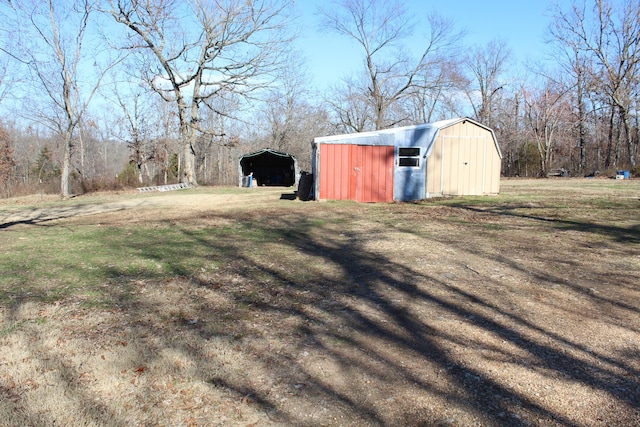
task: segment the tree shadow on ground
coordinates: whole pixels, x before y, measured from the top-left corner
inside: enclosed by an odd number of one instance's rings
[[[27,211],[23,210],[16,212],[9,211],[5,212],[0,220],[0,230],[12,228],[19,225],[25,225],[29,226],[44,225],[51,222],[80,216],[91,215],[102,213],[122,211],[128,209],[133,209],[144,202],[140,202],[135,205],[107,204],[102,205],[93,203],[66,205],[56,207],[36,208]]]
[[[480,208],[472,205],[456,204],[455,208],[466,210],[478,213],[491,213],[489,214],[539,221],[549,223],[560,230],[571,230],[580,232],[597,234],[611,238],[618,242],[633,244],[640,243],[640,223],[634,225],[630,227],[621,227],[613,225],[598,224],[593,222],[562,219],[548,217],[519,212],[523,207],[519,205],[508,205],[494,206],[490,208]],[[636,209],[640,207],[639,203]]]
[[[618,244],[610,249],[631,255],[638,251],[637,246],[640,242],[640,223],[626,227],[607,225],[590,222],[551,218],[524,213],[514,212],[522,206],[498,206],[486,209],[473,206],[457,204],[454,208],[470,212],[521,219],[549,224],[553,230],[564,231],[574,231],[587,234],[593,234],[606,239],[584,247],[576,247],[575,250],[590,250],[594,246],[600,246],[610,244]],[[606,296],[597,294],[597,290],[590,286],[580,286],[561,277],[550,275],[548,269],[532,270],[528,267],[527,272],[534,275],[541,282],[561,284],[605,305],[621,308],[634,315],[640,314],[640,308],[624,300],[607,298]],[[627,271],[619,272],[617,277],[611,277],[611,273],[604,269],[604,273],[593,272],[593,276],[598,278],[591,283],[601,284],[613,282],[613,286],[617,287],[626,282],[631,284],[638,283],[640,279],[637,269],[630,267]],[[498,255],[498,260],[502,263],[520,271],[524,271],[519,264],[508,257]],[[556,255],[556,259],[541,259],[545,263],[562,263],[564,260]],[[531,257],[540,257],[538,248],[532,248]],[[569,268],[576,268],[574,265]]]
[[[372,222],[364,225],[358,215],[335,211],[330,219],[301,217],[291,213],[268,219],[249,214],[219,214],[190,218],[173,225],[188,244],[173,247],[170,242],[123,242],[140,257],[166,265],[171,275],[159,281],[157,274],[143,271],[135,275],[114,266],[105,271],[115,285],[102,289],[104,301],[113,305],[140,349],[140,365],[162,363],[163,350],[172,349],[189,356],[196,366],[193,375],[217,394],[258,409],[264,423],[307,426],[346,425],[584,425],[574,412],[589,409],[573,404],[558,404],[557,400],[579,398],[580,394],[554,395],[553,386],[558,380],[572,388],[592,390],[587,406],[606,395],[613,405],[593,425],[636,423],[640,420],[640,370],[631,363],[636,352],[629,350],[613,355],[553,328],[543,319],[534,319],[526,307],[531,298],[511,299],[524,291],[512,283],[473,268],[464,268],[469,259],[487,258],[483,248],[471,242],[441,236],[435,251],[432,234],[398,228],[401,237],[388,247],[388,224]],[[617,304],[615,299],[584,293],[580,294],[596,307],[608,304],[606,320],[637,339],[637,325],[621,324],[615,311],[639,311],[633,301]],[[531,268],[525,261],[506,256],[489,262],[519,277],[530,276]],[[238,224],[241,232],[227,234],[194,232],[192,223],[212,227],[219,222]],[[217,266],[210,274],[190,270],[184,260],[202,255]],[[534,282],[564,281],[550,273],[534,275]],[[152,295],[177,298],[169,304],[161,304]],[[519,241],[523,254],[530,250],[526,241]],[[628,231],[611,236],[617,242]],[[526,216],[517,216],[522,221],[540,220]],[[237,365],[230,363],[224,352],[237,360]],[[413,215],[418,206],[405,208]],[[502,375],[501,368],[517,376]],[[455,254],[445,259],[447,250]],[[214,353],[208,346],[216,342]]]
[[[305,280],[273,264],[274,258],[255,258],[229,244],[192,235],[194,244],[210,246],[212,253],[225,253],[235,266],[229,270],[254,289],[232,292],[235,305],[246,307],[258,318],[279,319],[294,318],[299,326],[295,331],[299,341],[279,354],[252,355],[253,363],[263,366],[282,383],[296,382],[311,401],[330,402],[328,406],[366,424],[385,425],[397,423],[411,425],[447,422],[448,415],[424,403],[432,399],[468,413],[474,419],[495,425],[556,424],[571,426],[581,424],[558,410],[543,404],[532,396],[493,378],[485,371],[454,355],[454,348],[484,344],[475,338],[461,336],[434,321],[429,313],[465,323],[464,330],[493,337],[492,342],[502,342],[503,346],[488,345],[484,348],[495,360],[508,359],[524,372],[532,370],[547,378],[558,378],[602,391],[629,408],[639,407],[639,371],[624,361],[588,349],[588,345],[546,329],[501,306],[497,300],[479,296],[472,290],[430,274],[422,269],[368,250],[367,245],[376,239],[375,235],[331,230],[318,234],[313,225],[301,218],[285,223],[261,223],[262,232],[279,238],[300,254],[309,269],[320,259],[330,264],[335,274],[316,273]],[[252,386],[250,377],[232,379],[216,376],[209,379],[211,384],[251,398],[275,419],[294,424],[309,425],[299,414],[272,398],[269,389]],[[376,397],[368,398],[366,384],[373,388],[404,394],[408,390],[423,397],[414,414],[398,414],[385,408],[385,402]],[[329,359],[345,383],[339,386],[322,378],[295,355],[305,352]],[[427,365],[443,379],[440,385],[429,372],[420,376],[410,368]],[[213,283],[191,277],[199,287],[210,289]],[[248,230],[257,226],[251,217],[245,225]],[[511,269],[525,268],[502,259]],[[249,328],[240,334],[249,337],[256,333]],[[474,249],[459,245],[457,249],[470,251]],[[420,309],[427,310],[426,315],[418,314]],[[357,222],[357,217],[342,219]]]

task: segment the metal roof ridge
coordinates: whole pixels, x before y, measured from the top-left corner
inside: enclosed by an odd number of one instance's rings
[[[425,128],[425,129],[433,127],[433,124],[427,123],[411,125],[389,128],[370,131],[349,133],[329,135],[320,137],[315,137],[313,142],[318,142],[329,141],[338,139],[353,138],[362,138],[381,135],[382,134],[391,134],[395,133],[399,131],[417,129]]]

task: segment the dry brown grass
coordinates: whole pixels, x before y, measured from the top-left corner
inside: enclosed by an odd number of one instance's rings
[[[281,190],[211,191],[206,189],[163,195],[114,195],[37,206],[9,203],[0,208],[2,252],[32,250],[24,242],[67,242],[70,259],[57,255],[57,247],[37,253],[48,262],[25,277],[5,280],[0,315],[0,424],[10,426],[90,425],[193,426],[432,426],[639,426],[640,416],[640,183],[584,180],[504,180],[501,197],[465,198],[411,204],[305,203],[280,199]],[[47,270],[77,269],[76,275],[47,277]],[[73,282],[72,290],[53,296],[51,287]]]

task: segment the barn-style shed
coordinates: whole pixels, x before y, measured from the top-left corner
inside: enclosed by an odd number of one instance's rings
[[[241,156],[239,162],[240,186],[248,179],[255,179],[257,186],[283,186],[288,187],[296,184],[299,173],[297,160],[292,155],[267,148]]]
[[[501,160],[502,156],[494,133],[491,129],[469,118],[458,118],[433,123],[368,132],[315,138],[313,144],[312,170],[315,178],[314,191],[316,199],[351,200],[366,202],[411,201],[440,196],[499,194]]]

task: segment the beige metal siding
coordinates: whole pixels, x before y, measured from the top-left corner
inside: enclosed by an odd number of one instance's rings
[[[442,154],[441,139],[437,138],[432,147],[430,155],[427,159],[426,175],[426,192],[428,197],[441,195],[442,165]]]
[[[498,149],[496,148],[491,133],[490,135],[491,139],[489,140],[492,144],[488,144],[487,155],[487,168],[485,188],[485,194],[498,194],[500,190],[500,182],[501,160]]]
[[[456,124],[440,130],[427,163],[427,191],[429,196],[448,195],[472,195],[495,194],[499,192],[500,157],[491,132],[470,122]]]

